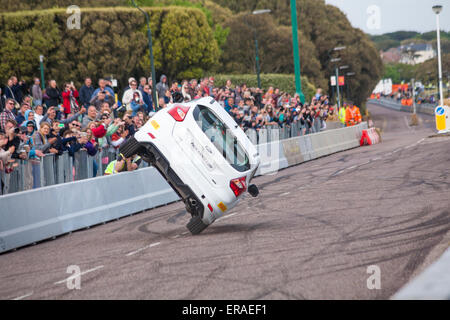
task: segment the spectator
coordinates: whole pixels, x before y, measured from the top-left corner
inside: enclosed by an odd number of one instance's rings
[[[87,127],[88,128],[91,130],[95,138],[101,138],[105,136],[107,132],[107,130],[111,122],[111,118],[107,117],[106,117],[101,120],[102,121],[94,122],[90,122]]]
[[[0,133],[0,171],[6,170],[4,169],[8,167],[8,166],[10,162],[12,154],[14,153],[15,147],[10,145],[7,149],[6,145],[8,144],[8,135],[3,133]]]
[[[44,97],[44,102],[48,108],[53,106],[54,107],[59,105],[62,101],[62,97],[61,92],[57,86],[57,84],[55,80],[50,80],[49,85],[45,91],[45,94],[47,98]]]
[[[26,89],[26,84],[23,80],[19,82],[18,81],[17,77],[14,76],[10,78],[12,80],[12,84],[11,89],[13,93],[13,99],[15,99],[19,104],[22,102],[23,98],[24,92]]]
[[[148,107],[144,102],[142,98],[139,93],[139,91],[135,91],[133,94],[133,98],[131,102],[130,103],[130,107],[132,111],[132,117],[134,117],[137,113],[137,112],[141,110],[143,111],[148,109]]]
[[[141,93],[137,88],[137,83],[135,80],[130,82],[130,87],[131,88],[126,91],[125,91],[122,99],[122,103],[126,106],[126,110],[128,111],[132,111],[131,104],[131,103],[134,98],[134,93],[136,93],[136,91],[139,95],[139,100],[143,100],[142,94]]]
[[[146,111],[148,113],[153,112],[154,110],[152,97],[152,93],[150,87],[151,86],[147,84],[145,85],[144,86],[142,91],[141,92],[141,96],[142,94],[144,104],[147,106]]]
[[[85,79],[84,84],[80,89],[79,95],[79,99],[83,107],[88,108],[90,104],[91,98],[93,95],[95,90],[93,86],[92,85],[92,81],[89,77]]]
[[[188,101],[192,100],[191,95],[189,93],[189,85],[187,82],[183,84],[182,87],[181,93],[182,93],[184,100],[184,101]]]
[[[100,119],[98,117],[98,112],[95,106],[89,106],[87,113],[87,116],[84,117],[82,123],[82,129],[85,129],[88,125],[90,122],[94,122]]]
[[[27,135],[31,137],[32,137],[35,131],[37,130],[35,121],[33,120],[29,121],[25,121],[24,127],[28,128],[27,129]]]
[[[123,117],[123,120],[125,124],[125,130],[127,130],[129,134],[127,137],[128,138],[134,135],[136,131],[136,128],[131,116],[130,113],[126,113]]]
[[[147,84],[147,80],[146,77],[141,77],[139,81],[139,85],[138,88],[141,92],[143,91],[146,84]]]
[[[36,132],[33,136],[34,149],[42,151],[44,154],[50,152],[54,153],[58,153],[56,152],[58,151],[51,146],[57,141],[56,137],[49,138],[51,127],[49,123],[45,122],[44,121],[41,125],[40,130]]]
[[[111,144],[115,150],[119,150],[118,149],[120,146],[126,139],[129,134],[129,131],[125,129],[125,127],[124,125],[120,125],[117,130],[111,137]]]
[[[24,116],[24,121],[19,125],[25,127],[27,126],[28,122],[32,122],[35,127],[36,127],[36,124],[34,118],[34,112],[31,110],[26,110]]]
[[[42,105],[36,105],[34,109],[34,120],[36,124],[36,129],[39,130],[41,121],[44,117],[44,109]]]
[[[45,115],[40,122],[40,127],[45,122],[49,123],[50,127],[53,123],[56,119],[57,112],[55,107],[50,107]],[[86,109],[82,107],[80,111],[74,115],[69,117],[65,119],[60,119],[59,121],[60,123],[67,124],[77,119],[86,112]]]
[[[107,99],[106,91],[101,91],[103,92],[99,92],[92,100],[91,98],[90,104],[91,106],[95,106],[95,108],[99,111],[101,107],[104,103],[106,103],[110,106],[112,106],[112,101],[111,99]]]
[[[33,103],[32,102],[33,107],[37,106],[38,105],[42,105],[42,102],[43,96],[39,78],[34,78],[34,83],[32,87],[32,91]]]
[[[128,171],[133,171],[138,169],[140,164],[143,160],[137,155],[134,156],[130,158],[124,158],[120,155],[117,160],[115,160],[110,163],[105,171],[105,175],[110,175]]]
[[[98,81],[99,87],[93,93],[91,97],[91,100],[95,98],[99,93],[100,92],[104,93],[109,103],[113,104],[115,99],[114,96],[114,92],[111,88],[106,85],[106,81],[103,79],[99,79],[99,83]]]
[[[4,111],[0,114],[0,130],[6,132],[6,124],[8,120],[14,120],[15,122],[15,116],[13,112],[12,111],[14,110],[15,106],[15,102],[13,99],[9,98],[8,98],[5,103],[5,107]]]
[[[76,99],[77,98],[79,97],[79,94],[72,82],[70,83],[66,83],[64,87],[65,88],[62,94],[64,113],[66,117],[70,114],[72,113],[76,113],[80,110],[78,103]]]
[[[168,88],[167,80],[167,76],[163,74],[160,78],[160,82],[156,84],[156,89],[158,96],[159,97],[163,97],[166,95],[166,91],[170,88]]]

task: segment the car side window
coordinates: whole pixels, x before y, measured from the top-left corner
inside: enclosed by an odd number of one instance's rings
[[[240,145],[237,139],[229,128],[208,108],[204,106],[198,105],[193,112],[194,118],[197,124],[216,148],[233,168],[241,172],[244,172],[250,169],[249,159],[244,149]]]

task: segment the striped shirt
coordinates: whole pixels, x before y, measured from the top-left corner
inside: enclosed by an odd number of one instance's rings
[[[3,131],[5,131],[6,122],[9,120],[14,120],[15,122],[15,117],[14,113],[6,109],[1,113],[0,114],[0,129]]]

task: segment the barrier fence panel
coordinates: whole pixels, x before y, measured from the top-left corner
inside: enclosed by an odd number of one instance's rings
[[[0,194],[6,194],[75,181],[82,180],[90,178],[103,176],[108,164],[112,161],[117,159],[118,153],[118,149],[109,148],[99,149],[95,156],[89,156],[86,150],[80,150],[75,153],[74,157],[70,157],[67,151],[60,155],[48,154],[41,158],[33,160],[19,161],[19,166],[12,172],[8,174],[1,172],[3,186]],[[311,129],[301,125],[300,121],[286,125],[280,128],[278,125],[271,125],[259,130],[247,130],[246,134],[251,142],[256,145],[279,141],[301,136],[320,130],[320,119],[314,119],[316,120]],[[302,144],[306,149],[305,160],[311,158],[312,154],[307,146],[311,144],[311,139],[302,140]],[[149,165],[143,162],[140,167],[143,168]]]

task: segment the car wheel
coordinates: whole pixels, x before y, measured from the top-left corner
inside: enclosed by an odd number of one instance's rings
[[[190,231],[192,235],[196,235],[201,233],[204,229],[206,229],[208,225],[205,224],[199,216],[193,216],[187,225],[188,230]]]
[[[131,137],[121,145],[119,149],[121,154],[126,158],[127,158],[131,157],[137,153],[140,147],[140,145],[138,141],[133,137]]]

